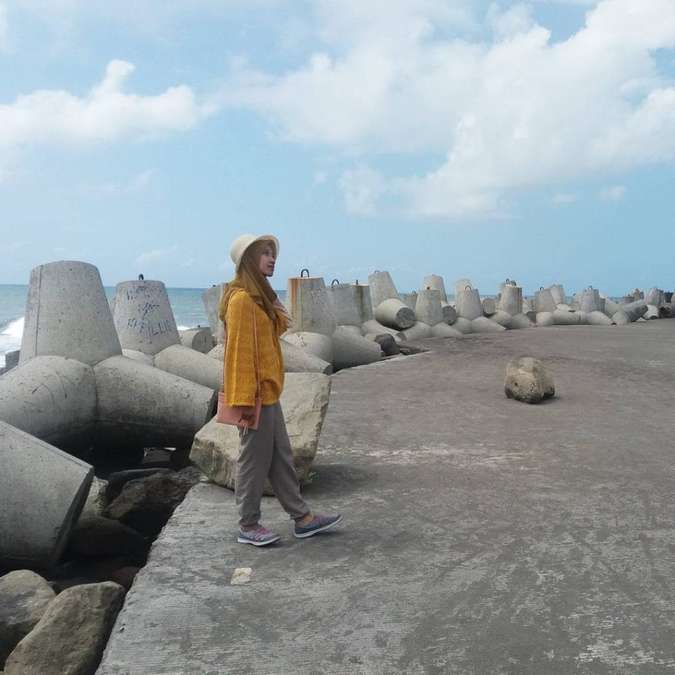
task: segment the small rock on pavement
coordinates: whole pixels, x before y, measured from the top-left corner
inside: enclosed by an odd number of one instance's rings
[[[36,626],[17,646],[6,661],[4,675],[93,675],[101,658],[116,617],[122,605],[125,592],[121,586],[112,582],[75,586],[64,591],[53,600]]]
[[[331,381],[329,376],[321,373],[287,373],[285,386],[281,399],[281,404],[293,454],[295,468],[301,483],[308,479],[312,463],[317,451],[319,437],[329,402]],[[231,425],[217,423],[214,418],[195,434],[190,457],[195,464],[202,469],[208,478],[217,484],[233,489],[236,476],[236,466],[240,442],[237,428]],[[264,491],[267,495],[274,495],[270,482],[266,481]]]
[[[504,386],[506,397],[532,404],[538,403],[555,395],[555,390],[553,377],[540,360],[530,357],[520,357],[510,361],[507,366]]]
[[[144,561],[149,545],[146,539],[135,530],[116,520],[97,516],[91,516],[80,520],[71,532],[69,543],[69,549],[76,554],[84,556],[127,556]]]
[[[34,572],[27,570],[17,570],[0,577],[0,668],[19,642],[28,634],[39,621],[56,595],[46,580]]]
[[[244,567],[246,568],[237,568],[235,569],[231,578],[231,585],[242,585],[247,583],[250,581],[252,573],[252,568]]]
[[[159,533],[172,514],[176,506],[181,503],[189,490],[202,479],[202,472],[192,466],[178,472],[160,473],[143,479],[127,482],[120,494],[108,507],[105,514],[108,518],[118,520],[144,535],[154,537]]]

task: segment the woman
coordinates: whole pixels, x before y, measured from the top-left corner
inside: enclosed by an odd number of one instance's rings
[[[284,382],[283,360],[279,337],[288,328],[289,320],[288,313],[277,297],[268,280],[273,274],[279,247],[278,240],[271,235],[241,235],[232,245],[230,253],[236,272],[235,279],[225,287],[220,307],[220,318],[224,321],[226,331],[225,368],[225,398],[227,404],[240,408],[243,420],[252,421],[255,415],[256,391],[259,383],[262,405],[258,430],[240,431],[240,449],[235,486],[235,494],[240,516],[237,542],[261,547],[276,542],[281,538],[260,524],[260,505],[266,478],[268,478],[281,505],[295,521],[294,537],[305,538],[326,530],[341,521],[341,515],[313,514],[301,496],[291,449],[279,400]]]

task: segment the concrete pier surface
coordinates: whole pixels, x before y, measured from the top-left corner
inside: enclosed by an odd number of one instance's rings
[[[675,416],[675,321],[662,320],[619,327],[558,327],[423,342],[432,352],[340,372],[334,377],[332,397],[315,466],[316,476],[304,493],[316,510],[341,510],[346,520],[339,530],[302,541],[290,537],[290,523],[273,498],[264,499],[264,524],[283,533],[282,544],[263,549],[235,544],[236,510],[231,492],[205,483],[194,488],[162,533],[128,595],[98,672],[102,675],[261,673],[467,673],[471,674],[670,673],[675,669]],[[536,407],[506,399],[503,392],[504,369],[509,359],[525,354],[538,358],[553,372],[558,397]],[[239,586],[231,583],[236,568],[251,568],[250,582]]]

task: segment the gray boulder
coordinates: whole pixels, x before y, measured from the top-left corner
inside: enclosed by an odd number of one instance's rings
[[[72,552],[82,556],[130,556],[134,559],[139,559],[144,562],[148,547],[148,543],[144,537],[133,529],[116,520],[97,516],[90,516],[80,520],[71,533],[69,547]]]
[[[107,503],[106,494],[108,486],[108,481],[94,477],[89,492],[88,496],[84,505],[80,516],[80,520],[89,517],[102,515],[105,509]]]
[[[49,604],[57,596],[46,580],[34,572],[27,570],[19,570],[10,572],[0,578],[0,668],[19,642],[29,633],[42,617]]]
[[[65,590],[53,600],[40,620],[30,633],[19,643],[7,660],[5,666],[5,675],[94,675],[101,658],[115,619],[123,603],[124,589],[116,583],[106,582],[99,584],[78,585]]]
[[[506,396],[524,402],[533,404],[554,396],[555,392],[553,377],[544,366],[540,360],[530,357],[520,357],[510,361],[507,366],[504,388]]]
[[[201,472],[191,467],[178,472],[158,473],[146,478],[127,482],[119,495],[107,508],[105,514],[109,518],[118,520],[144,535],[153,537],[159,533],[169,519],[177,505],[181,503],[187,493],[201,478]]]
[[[288,373],[286,377],[281,403],[299,480],[303,482],[307,480],[317,450],[319,437],[329,402],[331,381],[329,376],[318,373]],[[206,475],[212,481],[233,490],[236,477],[236,463],[239,450],[239,437],[237,427],[216,422],[214,418],[196,434],[192,448],[190,458]],[[274,494],[270,484],[266,481],[265,494]]]

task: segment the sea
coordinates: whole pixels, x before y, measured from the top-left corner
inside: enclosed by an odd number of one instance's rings
[[[24,324],[24,317],[28,285],[6,285],[0,284],[0,368],[5,367],[5,353],[20,349]],[[167,288],[169,298],[179,330],[200,326],[209,326],[205,308],[201,297],[205,288]],[[114,297],[115,287],[105,287],[105,291],[109,301]],[[285,299],[286,292],[282,290],[277,291],[282,303]]]

